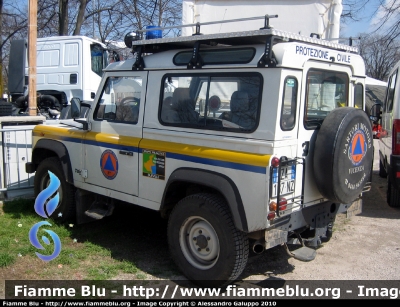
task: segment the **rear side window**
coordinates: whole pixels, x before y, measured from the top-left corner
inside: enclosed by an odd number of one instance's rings
[[[348,90],[349,78],[347,74],[343,72],[328,71],[322,70],[310,70],[307,75],[306,96],[306,104],[304,120],[305,129],[314,129],[320,126],[322,122],[329,112],[336,108],[341,107],[348,106]]]
[[[200,74],[166,75],[163,80],[164,84],[164,89],[160,106],[160,122],[165,125],[196,128],[201,129],[234,131],[247,133],[255,130],[258,124],[262,86],[262,76],[257,73],[228,73],[212,75]]]
[[[393,103],[395,92],[396,83],[398,71],[397,69],[390,77],[389,80],[387,92],[387,96],[386,100],[385,107],[386,112],[392,112],[393,108]]]
[[[281,116],[281,120],[280,124],[282,130],[286,131],[287,130],[291,130],[294,128],[296,119],[297,95],[298,87],[298,80],[294,77],[286,77],[285,82],[283,97]]]
[[[354,92],[354,104],[355,108],[363,109],[364,104],[363,95],[363,85],[359,83],[355,85]],[[369,113],[369,110],[368,111]]]
[[[204,65],[227,64],[242,64],[249,63],[253,59],[256,52],[254,48],[248,48],[223,49],[211,50],[200,50],[199,54]],[[178,53],[174,56],[173,63],[178,66],[183,65],[187,65],[191,59],[193,55],[193,51],[183,51]]]

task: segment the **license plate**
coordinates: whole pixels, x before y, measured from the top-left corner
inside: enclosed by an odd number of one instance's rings
[[[268,249],[287,242],[288,238],[288,232],[286,231],[274,229],[273,229],[266,231],[265,235],[266,247]]]
[[[288,165],[290,166],[285,166],[280,168],[280,196],[284,195],[289,194],[294,192],[295,185],[296,171],[296,165]],[[278,168],[273,168],[272,181],[272,192],[271,190],[272,196],[270,197],[277,197],[278,193]]]

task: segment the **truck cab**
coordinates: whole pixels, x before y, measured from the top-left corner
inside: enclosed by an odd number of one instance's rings
[[[70,100],[74,97],[87,101],[92,101],[98,88],[104,69],[109,63],[109,52],[103,43],[85,36],[54,36],[50,37],[37,39],[37,74],[36,78],[37,102],[39,113],[49,119],[57,119],[70,118]],[[11,94],[11,101],[16,107],[15,115],[25,113],[28,106],[28,77],[27,44],[26,40],[15,40],[11,42],[9,68],[9,90]]]

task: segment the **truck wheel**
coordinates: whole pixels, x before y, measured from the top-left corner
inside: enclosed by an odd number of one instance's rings
[[[395,187],[395,185],[393,185],[390,179],[390,176],[388,176],[388,183],[387,198],[387,202],[390,207],[396,207],[396,208],[400,207],[400,190]]]
[[[35,173],[34,182],[34,193],[36,198],[43,190],[47,188],[50,183],[50,177],[48,171],[52,172],[60,181],[60,187],[58,188],[59,196],[59,203],[56,209],[50,216],[52,218],[56,221],[63,222],[74,219],[75,213],[75,190],[74,186],[68,183],[65,178],[60,161],[57,157],[51,157],[47,158],[40,163]]]
[[[341,107],[330,112],[323,122],[320,129],[317,133],[314,152],[313,163],[313,168],[316,184],[321,194],[330,201],[347,204],[355,200],[361,193],[366,183],[370,181],[370,177],[373,164],[373,141],[370,121],[366,114],[363,110],[349,107]]]
[[[241,274],[247,263],[249,250],[248,240],[245,234],[237,229],[234,224],[230,213],[226,206],[225,202],[219,197],[215,195],[203,193],[191,195],[181,200],[175,207],[171,213],[168,224],[168,239],[170,251],[172,257],[179,268],[186,276],[190,280],[200,286],[209,286],[219,287],[228,284],[235,279]]]
[[[381,160],[379,158],[379,175],[381,178],[385,178],[387,177],[387,173]]]

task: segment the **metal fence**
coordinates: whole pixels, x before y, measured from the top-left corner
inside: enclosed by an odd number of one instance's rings
[[[1,147],[0,164],[1,186],[0,191],[4,198],[12,198],[14,197],[33,194],[34,174],[29,174],[25,172],[25,163],[31,160],[32,140],[32,130],[35,125],[25,125],[21,126],[4,126],[0,129],[1,135]]]

